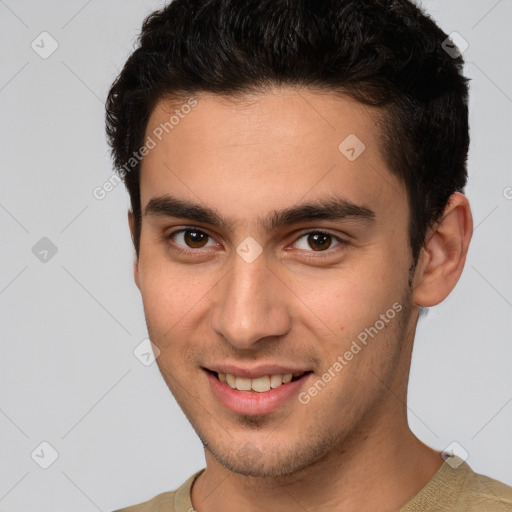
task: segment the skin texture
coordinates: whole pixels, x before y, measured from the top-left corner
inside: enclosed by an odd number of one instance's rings
[[[199,104],[144,157],[141,173],[141,200],[143,215],[139,258],[134,263],[135,280],[141,292],[150,338],[161,352],[157,360],[162,375],[205,446],[207,468],[194,485],[191,499],[197,511],[316,510],[396,510],[424,486],[443,462],[440,454],[419,441],[408,428],[406,398],[412,345],[420,306],[432,306],[442,301],[454,287],[462,271],[472,231],[471,211],[466,197],[456,192],[450,199],[442,220],[430,230],[413,276],[409,272],[412,262],[408,237],[409,208],[405,189],[387,168],[378,140],[377,112],[346,97],[303,89],[282,88],[237,99],[204,94],[196,96]],[[307,405],[293,397],[277,410],[265,415],[238,415],[226,409],[212,392],[204,368],[223,363],[245,366],[272,363],[312,370],[305,390],[342,356],[361,332],[373,325],[397,302],[402,308]],[[375,219],[310,220],[268,231],[259,221],[277,211],[311,201],[321,204],[335,196],[373,210]],[[216,210],[231,226],[212,225],[187,219],[143,213],[150,199],[167,195]],[[162,101],[155,108],[147,126],[146,135],[168,119],[178,105]],[[349,134],[355,134],[367,148],[352,162],[337,147]],[[205,247],[191,248],[182,234],[169,237],[173,232],[192,226],[207,234]],[[243,260],[235,250],[250,235],[263,250],[252,264]],[[318,231],[334,235],[324,250],[314,250],[308,233]],[[194,254],[181,254],[178,248],[189,248]]]

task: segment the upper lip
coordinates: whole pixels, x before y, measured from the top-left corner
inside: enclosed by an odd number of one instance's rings
[[[260,365],[252,368],[245,368],[229,364],[221,364],[217,365],[212,365],[204,368],[214,372],[233,375],[245,378],[255,379],[259,377],[275,375],[282,375],[308,372],[308,369],[289,366],[284,366],[273,364]]]

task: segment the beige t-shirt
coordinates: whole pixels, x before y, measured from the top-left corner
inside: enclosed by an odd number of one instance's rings
[[[475,473],[467,463],[455,456],[447,459],[431,479],[410,501],[400,508],[397,512],[512,512],[512,487],[483,475]],[[204,468],[190,477],[175,491],[163,493],[144,503],[126,508],[121,509],[115,512],[196,512],[191,503],[190,492],[194,481],[204,470]]]

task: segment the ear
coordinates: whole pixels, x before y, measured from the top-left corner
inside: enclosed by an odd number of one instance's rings
[[[133,267],[134,276],[134,280],[140,291],[140,280],[139,269],[138,264],[139,266],[139,261],[137,256],[135,253]],[[132,242],[135,246],[134,242],[135,240],[134,225],[134,221],[133,214],[132,210],[128,210],[128,220],[129,226]]]
[[[463,270],[473,230],[473,223],[471,211],[468,199],[462,193],[456,192],[449,199],[440,221],[427,232],[426,240],[420,254],[413,282],[413,301],[416,305],[428,307],[433,306],[443,301],[453,289],[458,281]]]

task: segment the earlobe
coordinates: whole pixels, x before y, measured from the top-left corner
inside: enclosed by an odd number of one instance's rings
[[[431,307],[443,301],[453,289],[458,281],[463,270],[473,230],[472,216],[469,202],[463,194],[456,192],[449,199],[440,221],[427,233],[426,242],[421,252],[413,284],[413,302],[419,306]]]
[[[139,263],[136,253],[134,257],[133,267],[134,279],[135,283],[140,290]],[[130,210],[128,210],[128,220],[129,226],[132,242],[135,246],[134,242],[135,238],[134,227],[134,223],[133,212]]]

